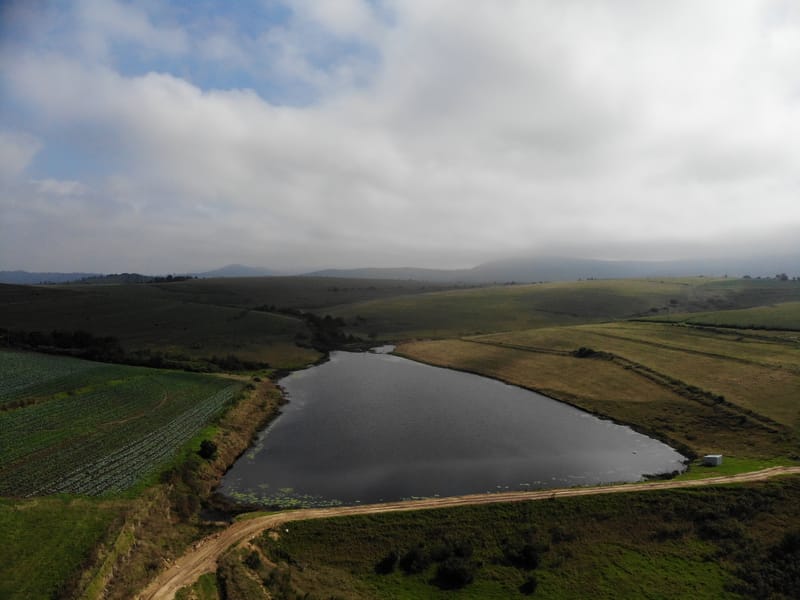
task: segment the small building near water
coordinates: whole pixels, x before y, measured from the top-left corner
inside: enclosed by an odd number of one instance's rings
[[[708,454],[703,457],[703,466],[717,466],[722,465],[723,461],[723,454]]]

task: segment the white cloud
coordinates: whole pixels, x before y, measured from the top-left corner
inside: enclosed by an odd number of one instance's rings
[[[22,132],[0,131],[0,175],[3,179],[15,177],[24,171],[35,155],[41,148],[41,142],[32,135]]]
[[[203,89],[176,74],[125,75],[107,61],[28,50],[2,62],[11,90],[55,127],[101,129],[111,155],[125,157],[120,171],[99,176],[80,204],[58,206],[86,224],[99,206],[115,248],[135,247],[146,230],[153,255],[174,243],[175,270],[205,267],[197,261],[273,264],[471,264],[494,254],[560,246],[569,238],[586,247],[651,243],[665,249],[752,232],[752,237],[800,222],[798,163],[800,159],[800,73],[795,39],[800,39],[800,23],[788,2],[644,2],[622,8],[616,2],[507,2],[406,1],[383,4],[380,18],[370,2],[297,2],[291,19],[255,38],[237,38],[228,26],[205,38],[206,58],[263,68],[269,80],[306,82],[321,95],[308,106],[276,106],[250,90]],[[172,56],[200,45],[137,13],[122,23],[131,6],[112,3],[86,21],[106,41],[118,35]],[[319,60],[333,39],[368,46],[375,58],[365,62],[356,52]],[[38,190],[53,202],[67,183]],[[230,256],[213,261],[215,250]],[[140,247],[133,254],[151,261]]]
[[[42,180],[32,180],[31,183],[35,185],[38,190],[41,194],[48,195],[66,197],[84,195],[87,191],[87,187],[83,184],[77,181],[67,180],[46,179]]]
[[[137,5],[110,0],[81,0],[76,6],[76,12],[80,41],[85,51],[92,57],[103,60],[108,60],[114,44],[125,43],[134,44],[153,53],[164,53],[168,55],[179,55],[187,52],[189,45],[187,35],[180,27],[158,26],[153,24],[148,14]]]

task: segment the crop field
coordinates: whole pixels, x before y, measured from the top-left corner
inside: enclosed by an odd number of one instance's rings
[[[61,387],[69,387],[69,379],[82,380],[89,372],[104,368],[104,364],[88,361],[70,360],[43,354],[0,352],[0,373],[4,374],[0,382],[0,408],[6,408],[15,402],[21,403],[23,398],[35,398],[38,394],[47,393],[48,389],[57,391]]]
[[[173,457],[180,447],[200,431],[233,397],[241,385],[225,379],[195,374],[95,363],[64,357],[44,357],[34,354],[4,351],[0,355],[0,381],[14,381],[14,389],[5,388],[0,396],[4,409],[0,414],[0,496],[31,496],[55,493],[98,495],[127,490]],[[36,376],[35,370],[45,364],[54,366]],[[27,375],[18,378],[16,368]]]

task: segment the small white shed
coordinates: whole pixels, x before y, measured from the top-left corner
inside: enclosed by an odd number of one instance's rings
[[[708,454],[703,457],[703,466],[717,466],[722,465],[723,461],[723,454]]]

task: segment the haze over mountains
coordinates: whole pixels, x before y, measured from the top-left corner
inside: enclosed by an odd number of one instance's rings
[[[568,257],[517,257],[483,263],[469,269],[439,269],[408,267],[393,268],[361,267],[342,269],[327,269],[308,272],[290,272],[233,264],[221,268],[187,275],[202,278],[252,277],[292,275],[376,279],[393,279],[477,284],[514,282],[523,283],[546,281],[569,281],[581,279],[608,279],[646,277],[674,277],[699,275],[740,277],[747,275],[754,277],[772,277],[783,272],[790,277],[800,276],[800,254],[730,258],[692,259],[665,261],[602,260]],[[96,283],[102,282],[99,273],[32,273],[24,271],[0,271],[0,283],[29,284],[73,282],[89,278]]]
[[[444,270],[408,268],[387,269],[373,268],[351,269],[332,269],[309,273],[316,276],[410,279],[425,281],[462,281],[467,283],[562,281],[593,278],[671,277],[696,275],[719,276],[725,275],[736,276],[750,275],[770,277],[778,273],[794,276],[800,272],[800,254],[769,257],[753,257],[734,259],[698,259],[671,261],[616,261],[561,257],[542,257],[534,258],[518,257],[487,262],[470,269]]]

